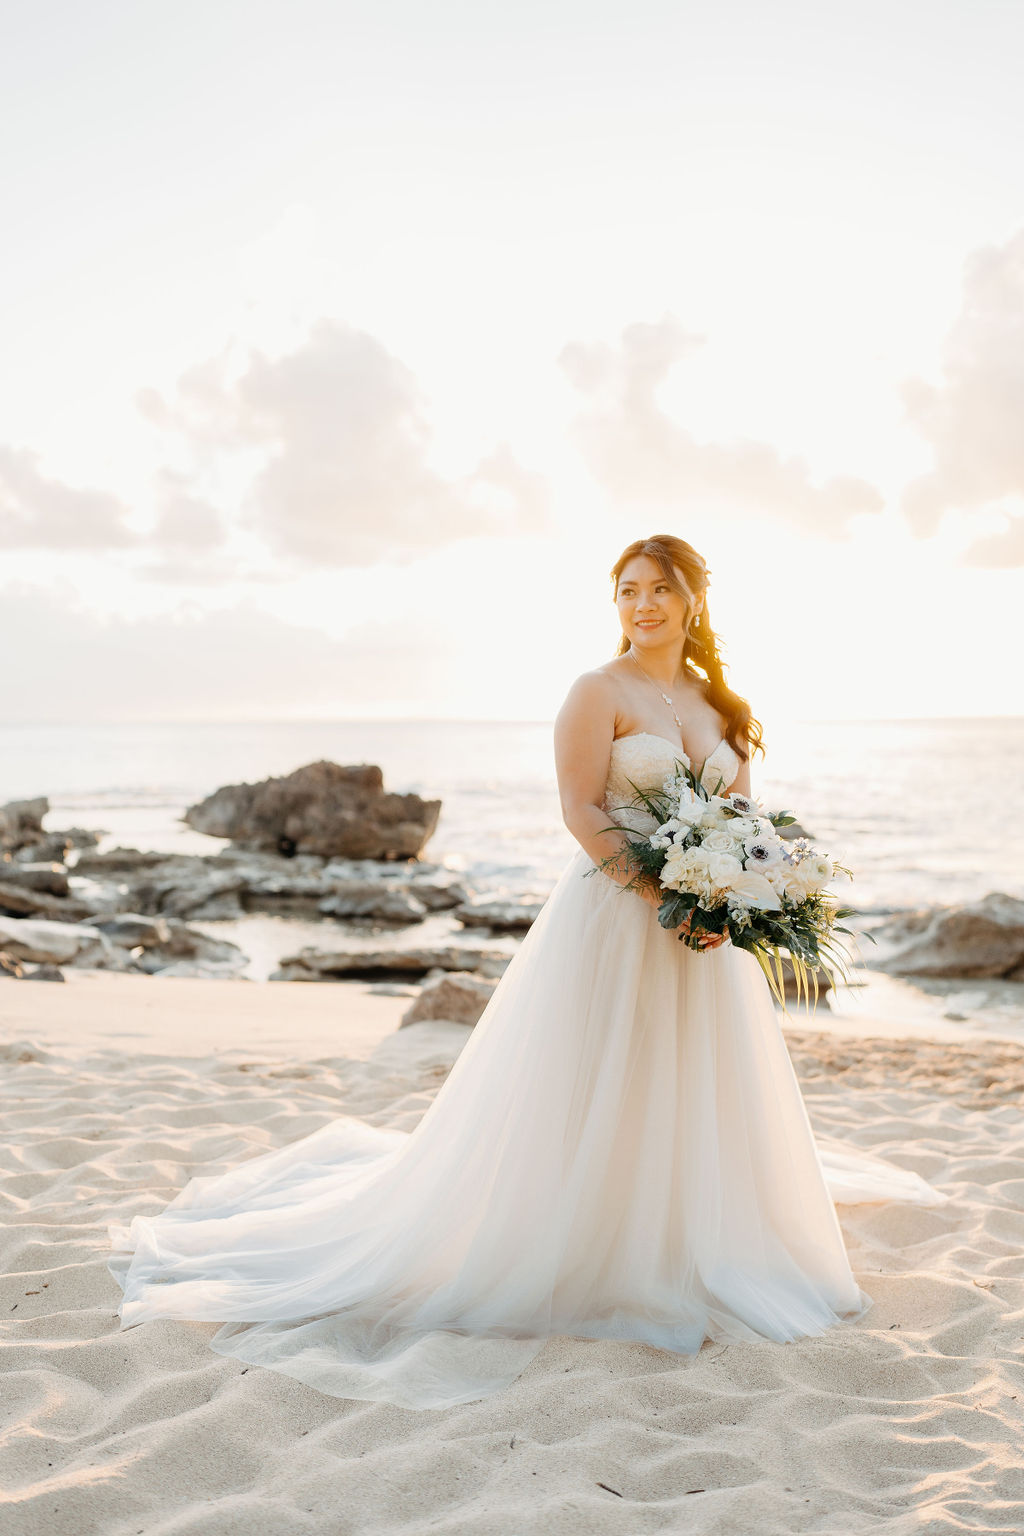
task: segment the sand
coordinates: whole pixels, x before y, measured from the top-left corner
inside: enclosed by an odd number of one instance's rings
[[[891,1026],[866,1036],[818,1032],[796,1016],[786,1031],[814,1126],[912,1166],[954,1197],[940,1208],[868,1204],[839,1209],[855,1272],[875,1304],[863,1320],[791,1345],[708,1345],[691,1361],[638,1345],[553,1339],[508,1393],[452,1410],[421,1412],[325,1397],[289,1378],[220,1358],[206,1347],[216,1324],[153,1323],[120,1333],[117,1288],[107,1269],[106,1222],[160,1209],[195,1170],[212,1171],[305,1134],[343,1110],[383,1125],[414,1126],[468,1033],[457,1025],[394,1030],[406,1001],[361,988],[301,987],[105,976],[59,985],[0,983],[0,1034],[3,1245],[1,1527],[8,1536],[199,1536],[410,1533],[622,1533],[911,1533],[1024,1531],[1024,1131],[1020,1111],[1024,1049],[1011,1042],[901,1039]]]

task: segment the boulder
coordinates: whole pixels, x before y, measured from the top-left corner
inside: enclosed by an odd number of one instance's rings
[[[15,960],[59,964],[71,963],[82,950],[95,943],[98,936],[97,930],[91,926],[32,919],[17,919],[0,917],[0,950]]]
[[[397,859],[417,858],[436,828],[442,802],[422,800],[418,795],[384,792],[382,769],[373,765],[343,765],[322,761],[304,766],[289,775],[252,784],[225,786],[187,811],[184,820],[196,830],[211,836],[227,838],[244,847],[290,854],[312,853],[325,857]]]
[[[67,869],[60,863],[54,862],[16,861],[12,858],[0,859],[0,882],[22,886],[30,890],[39,891],[58,897],[66,897],[69,892]]]
[[[464,904],[455,909],[454,916],[464,927],[487,927],[495,931],[524,932],[530,928],[542,909],[543,902],[509,899],[505,900],[475,900]]]
[[[116,944],[130,950],[140,946],[146,948],[162,944],[168,944],[171,940],[171,928],[166,920],[130,912],[116,914],[98,921],[95,926]]]
[[[0,878],[0,912],[19,916],[26,915],[57,921],[79,922],[93,915],[93,907],[89,903],[72,898],[51,896],[42,891],[6,881]]]
[[[973,903],[936,907],[898,914],[874,930],[878,947],[864,956],[866,965],[898,975],[946,978],[1002,978],[1024,981],[1024,901],[1004,893],[994,892]]]
[[[135,963],[137,968],[151,974],[162,974],[174,968],[174,975],[218,977],[236,976],[245,968],[249,959],[239,947],[226,941],[213,939],[181,922],[171,919],[165,923],[169,935],[165,941],[146,947]]]
[[[512,956],[499,950],[487,950],[455,945],[446,947],[379,950],[327,951],[306,947],[297,955],[283,958],[279,969],[270,976],[272,981],[325,981],[356,978],[377,979],[385,975],[406,976],[424,976],[432,970],[449,971],[474,971],[489,977],[501,976]]]
[[[139,871],[150,870],[167,862],[170,856],[164,852],[119,847],[103,853],[85,852],[80,854],[74,866],[75,874],[108,877],[113,874],[131,874]]]
[[[416,999],[403,1015],[400,1028],[427,1020],[444,1020],[460,1024],[475,1025],[486,1007],[497,985],[497,980],[465,972],[449,972],[425,983]]]
[[[382,921],[406,924],[423,921],[427,914],[427,906],[405,885],[397,886],[392,882],[366,882],[348,881],[343,884],[335,894],[321,899],[317,907],[321,913],[342,919],[364,917],[376,918]]]
[[[49,809],[49,802],[44,796],[29,800],[10,801],[0,808],[0,850],[16,850],[28,845],[38,843],[43,837],[42,820]]]
[[[25,972],[25,980],[64,983],[66,979],[63,973],[57,966],[50,964],[41,964]]]

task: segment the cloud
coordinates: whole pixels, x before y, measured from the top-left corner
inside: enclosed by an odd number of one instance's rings
[[[932,384],[917,378],[907,380],[902,393],[908,420],[932,447],[933,468],[907,485],[901,503],[913,530],[924,535],[934,532],[946,510],[976,511],[1009,510],[1004,503],[1024,497],[1024,233],[1022,229],[1002,246],[987,246],[971,254],[965,263],[962,306],[943,347],[940,383]],[[1012,525],[1005,534],[982,539],[965,553],[966,563],[1016,565],[1024,562],[1020,531]]]
[[[101,491],[77,489],[42,474],[35,453],[0,445],[0,548],[17,549],[99,550],[128,547],[137,541],[126,523],[127,508],[113,496]]]
[[[963,564],[992,568],[1006,568],[1024,565],[1024,515],[1009,518],[1004,528],[1000,531],[978,540],[967,549],[962,557]]]
[[[266,450],[244,498],[243,521],[263,536],[272,551],[302,565],[365,566],[384,559],[405,562],[450,541],[469,537],[541,531],[549,522],[546,481],[520,466],[506,443],[498,446],[464,477],[447,479],[428,465],[432,433],[413,373],[372,336],[334,321],[320,320],[302,346],[276,359],[254,351],[238,361],[225,354],[183,374],[172,402],[147,389],[137,397],[141,410],[158,425],[182,434],[207,461],[220,454],[258,449]]]
[[[442,694],[455,642],[413,621],[357,626],[343,640],[334,640],[315,629],[286,623],[246,603],[208,613],[191,605],[176,612],[134,621],[104,619],[74,606],[64,595],[20,584],[3,589],[0,604],[0,653],[9,658],[0,677],[0,715],[9,722],[152,719],[258,719],[375,712],[382,699],[393,703],[397,712],[430,707]]]
[[[633,323],[624,329],[617,350],[605,344],[568,343],[558,360],[570,382],[587,401],[572,429],[592,473],[614,499],[624,504],[655,503],[667,509],[688,503],[766,514],[803,531],[833,538],[843,537],[851,517],[882,511],[882,497],[870,483],[854,476],[837,476],[815,486],[805,460],[794,456],[784,459],[772,445],[752,440],[701,443],[664,412],[656,394],[675,364],[697,352],[705,338],[685,331],[674,317],[667,315],[659,323]]]
[[[157,520],[145,544],[152,559],[135,568],[135,574],[145,580],[172,585],[210,586],[229,580],[238,574],[236,563],[227,552],[227,528],[219,510],[199,492],[190,477],[165,468],[156,477]]]

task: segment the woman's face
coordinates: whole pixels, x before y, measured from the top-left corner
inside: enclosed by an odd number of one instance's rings
[[[672,643],[680,645],[699,602],[689,592],[684,575],[678,566],[672,566],[675,576],[687,595],[686,599],[668,583],[659,564],[651,556],[641,555],[633,558],[624,568],[619,579],[616,596],[616,603],[623,634],[638,647]]]

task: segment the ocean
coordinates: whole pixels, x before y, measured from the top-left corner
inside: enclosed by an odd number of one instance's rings
[[[179,821],[184,809],[221,785],[279,775],[318,759],[381,765],[386,787],[443,800],[440,824],[424,856],[461,871],[475,889],[544,896],[576,846],[561,820],[553,762],[551,722],[388,721],[0,726],[0,801],[44,794],[51,800],[50,826],[75,824],[107,831],[106,843],[184,851],[215,851],[221,844],[192,832]],[[1023,780],[1024,718],[803,722],[766,727],[766,757],[753,762],[754,791],[769,808],[789,808],[822,846],[855,872],[855,882],[842,882],[853,906],[866,913],[972,899],[996,889],[1024,898],[1024,837],[1011,807]]]
[[[386,788],[442,799],[441,819],[424,857],[456,870],[473,891],[545,897],[576,845],[561,820],[553,761],[551,722],[377,720],[234,724],[193,723],[0,726],[0,801],[45,794],[52,802],[48,826],[76,825],[104,830],[103,848],[119,844],[184,852],[216,852],[223,844],[191,831],[179,820],[185,808],[221,785],[279,775],[319,758],[381,765]],[[766,755],[753,763],[753,790],[768,808],[791,810],[821,846],[856,874],[835,887],[869,924],[883,914],[907,908],[973,900],[997,889],[1024,899],[1024,840],[1015,806],[1024,760],[1024,717],[967,719],[766,722]],[[1008,1006],[1016,1032],[1024,1014],[1013,987]],[[977,1005],[991,1019],[992,988]]]

